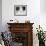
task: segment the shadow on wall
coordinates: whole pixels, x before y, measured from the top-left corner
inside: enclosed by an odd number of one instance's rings
[[[46,14],[46,0],[40,0],[40,11],[45,14]]]
[[[2,31],[2,28],[1,30],[2,26],[2,0],[0,0],[0,31]]]

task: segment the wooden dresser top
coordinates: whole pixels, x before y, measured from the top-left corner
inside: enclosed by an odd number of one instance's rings
[[[35,23],[6,23],[9,25],[16,25],[14,24],[19,25],[23,25],[28,24],[33,25]]]

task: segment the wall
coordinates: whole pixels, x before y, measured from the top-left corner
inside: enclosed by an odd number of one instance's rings
[[[0,31],[2,31],[2,0],[0,0]]]
[[[25,20],[25,18],[29,19],[31,22],[37,23],[38,22],[39,23],[39,14],[40,14],[40,0],[39,1],[37,0],[34,1],[34,0],[30,0],[29,2],[28,0],[24,0],[23,1],[21,0],[19,1],[19,3],[18,3],[18,0],[4,0],[2,1],[2,22],[3,22],[3,26],[5,26],[8,20],[10,20],[10,19],[16,19],[19,20],[20,22],[23,22],[23,20]],[[17,5],[18,4],[22,5],[22,4],[26,4],[27,5],[27,16],[14,16],[14,5]],[[6,29],[5,27],[4,28]],[[18,18],[20,18],[18,19]],[[22,18],[23,18],[23,19]],[[20,20],[21,20],[21,21]],[[38,21],[37,21],[38,20]]]
[[[31,23],[34,23],[33,28],[33,44],[34,46],[38,46],[38,40],[36,36],[36,26],[37,28],[40,23],[41,25],[44,29],[46,29],[45,26],[46,28],[45,24],[46,26],[45,18],[46,20],[46,16],[45,15],[41,13],[40,4],[40,0],[2,0],[2,19],[3,31],[7,31],[8,29],[8,27],[7,22],[11,19],[16,19],[20,21],[18,22],[26,22],[24,21],[28,19],[28,21],[29,19]],[[27,5],[27,16],[14,16],[14,5],[19,5],[17,4],[22,5],[24,5],[22,4]]]
[[[40,23],[44,30],[45,32],[46,30],[46,20],[45,22],[46,18],[46,0],[40,0]]]
[[[46,0],[40,0],[40,6],[41,12],[45,14],[46,12]]]

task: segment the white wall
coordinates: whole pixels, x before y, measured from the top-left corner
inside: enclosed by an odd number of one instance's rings
[[[40,0],[40,5],[41,13],[44,13],[45,15],[46,11],[46,0]]]
[[[45,32],[46,30],[46,20],[45,22],[46,18],[46,0],[40,0],[40,23],[44,30]]]
[[[2,28],[2,0],[0,0],[0,31],[3,31],[1,30]]]
[[[33,40],[33,44],[34,46],[38,46],[38,40],[36,36],[36,26],[37,28],[40,23],[42,27],[43,25],[43,29],[44,27],[46,30],[45,26],[46,28],[45,24],[46,25],[45,19],[46,21],[46,15],[39,13],[41,12],[40,9],[40,0],[2,0],[2,19],[3,31],[6,31],[8,27],[7,24],[7,22],[11,19],[16,19],[20,21],[18,22],[23,22],[27,19],[29,19],[31,23],[34,23],[33,28],[33,37],[34,35]],[[27,5],[27,16],[14,16],[14,5],[19,5],[17,4],[23,5]],[[36,41],[36,39],[37,39],[37,40]]]

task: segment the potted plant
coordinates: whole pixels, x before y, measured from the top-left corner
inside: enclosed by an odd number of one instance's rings
[[[39,28],[35,28],[37,29],[37,33],[36,36],[38,36],[39,44],[39,46],[45,46],[45,37],[42,27],[41,28],[39,24]]]

